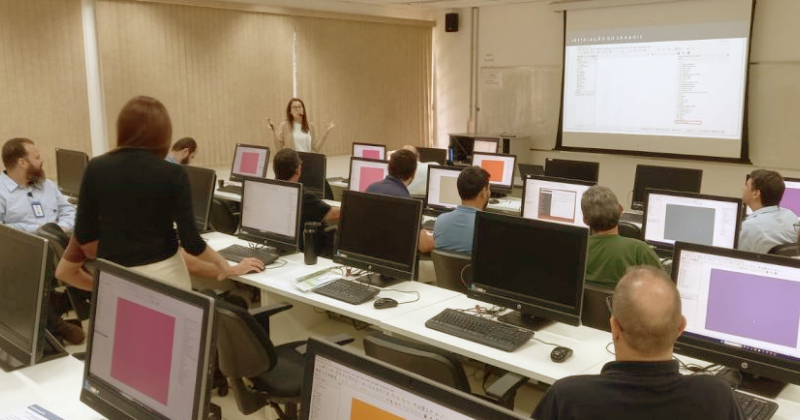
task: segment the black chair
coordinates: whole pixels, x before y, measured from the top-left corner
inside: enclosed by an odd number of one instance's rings
[[[641,228],[637,225],[633,223],[625,221],[620,220],[618,223],[619,234],[622,236],[627,237],[643,240]]]
[[[471,393],[471,388],[461,363],[456,354],[436,347],[379,333],[367,336],[363,341],[365,352],[368,356],[376,358],[385,362],[464,392]],[[523,377],[513,373],[506,373],[485,389],[486,396],[476,395],[476,396],[513,410],[515,396],[518,388],[528,381]]]
[[[37,229],[36,235],[47,239],[51,253],[54,272],[69,242],[69,238],[65,232],[55,223],[47,223]],[[71,307],[75,312],[78,320],[82,321],[88,319],[90,315],[91,303],[91,292],[78,289],[67,285],[65,288],[65,292]],[[54,287],[58,284],[54,278],[53,283]],[[61,313],[62,309],[57,311]]]
[[[471,267],[466,267],[471,265],[471,257],[467,255],[463,254],[434,249],[431,253],[430,257],[433,262],[436,276],[436,286],[464,293],[467,291],[467,286],[472,280],[472,271]]]
[[[217,340],[218,363],[221,371],[227,378],[239,409],[243,414],[248,415],[267,405],[271,406],[281,419],[297,419],[305,365],[305,340],[274,346],[270,339],[269,318],[292,307],[289,303],[275,303],[251,311],[217,298],[217,311],[218,317]],[[354,341],[349,337],[338,336],[330,339],[339,344],[344,344]]]
[[[211,212],[209,220],[211,228],[219,232],[234,235],[238,229],[240,223],[241,213],[240,204],[233,201],[214,198],[212,199]]]
[[[795,257],[800,256],[800,244],[796,243],[792,243],[788,244],[780,244],[775,246],[768,251],[769,254],[773,254],[783,256],[791,257]]]

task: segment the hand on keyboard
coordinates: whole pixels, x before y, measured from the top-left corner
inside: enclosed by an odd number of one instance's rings
[[[266,268],[263,262],[255,258],[249,257],[245,257],[242,261],[235,265],[230,267],[228,272],[228,276],[235,276],[242,275],[250,273],[257,273],[262,271]]]

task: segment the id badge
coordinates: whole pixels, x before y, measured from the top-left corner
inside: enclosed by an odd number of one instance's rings
[[[40,202],[36,201],[32,201],[31,204],[35,217],[40,218],[46,217],[42,206]]]

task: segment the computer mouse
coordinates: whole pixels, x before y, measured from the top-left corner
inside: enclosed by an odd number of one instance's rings
[[[550,357],[552,361],[557,363],[561,363],[565,361],[573,354],[573,350],[569,348],[560,346],[553,349],[551,353]]]
[[[393,308],[398,306],[398,302],[395,300],[391,298],[380,298],[375,300],[374,304],[374,308],[379,309],[384,309]]]
[[[498,199],[492,198],[489,200],[489,204],[498,204],[501,202]]]

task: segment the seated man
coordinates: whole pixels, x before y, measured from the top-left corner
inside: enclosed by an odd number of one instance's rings
[[[783,196],[785,188],[784,180],[778,172],[758,168],[750,173],[743,188],[743,202],[754,211],[742,224],[738,245],[738,249],[758,253],[768,253],[770,249],[777,245],[793,243],[797,240],[798,234],[794,226],[798,221],[798,216],[788,209],[777,207]]]
[[[417,164],[413,181],[407,186],[409,193],[413,196],[422,196],[426,195],[427,185],[428,167],[430,166],[431,162],[421,162],[418,150],[413,145],[407,145],[402,148],[413,152],[417,160]]]
[[[745,419],[729,385],[719,378],[708,375],[682,375],[679,371],[679,362],[672,359],[673,345],[686,326],[686,321],[681,312],[681,300],[676,286],[662,270],[646,266],[631,268],[619,282],[613,295],[610,322],[616,361],[607,363],[599,375],[582,375],[563,378],[551,386],[533,413],[533,417],[540,420],[567,419],[619,420],[624,419]]]
[[[164,160],[176,164],[188,165],[196,157],[197,147],[196,141],[190,137],[184,137],[174,143],[170,151]]]
[[[463,203],[452,211],[439,215],[435,223],[434,234],[435,248],[443,250],[471,255],[473,246],[475,218],[478,210],[484,211],[490,198],[489,180],[491,176],[486,170],[478,166],[471,166],[462,170],[457,179],[457,189]]]
[[[389,159],[388,170],[388,174],[385,179],[374,183],[368,186],[365,192],[375,193],[406,198],[411,197],[407,186],[413,181],[417,165],[417,160],[416,155],[411,150],[401,149],[394,152]]]
[[[646,265],[661,268],[660,261],[654,251],[643,241],[633,238],[624,237],[619,235],[618,224],[622,208],[613,192],[608,188],[600,186],[593,186],[584,193],[581,199],[581,208],[583,215],[583,221],[591,228],[592,234],[589,238],[587,248],[586,281],[607,285],[613,287],[629,266]]]
[[[334,224],[338,222],[340,215],[340,208],[331,206],[326,203],[316,195],[303,191],[302,203],[301,229],[304,227],[306,222],[322,222],[330,224]],[[298,182],[300,178],[302,170],[302,161],[298,153],[292,149],[285,148],[279,151],[273,158],[273,169],[277,180],[292,182]]]

